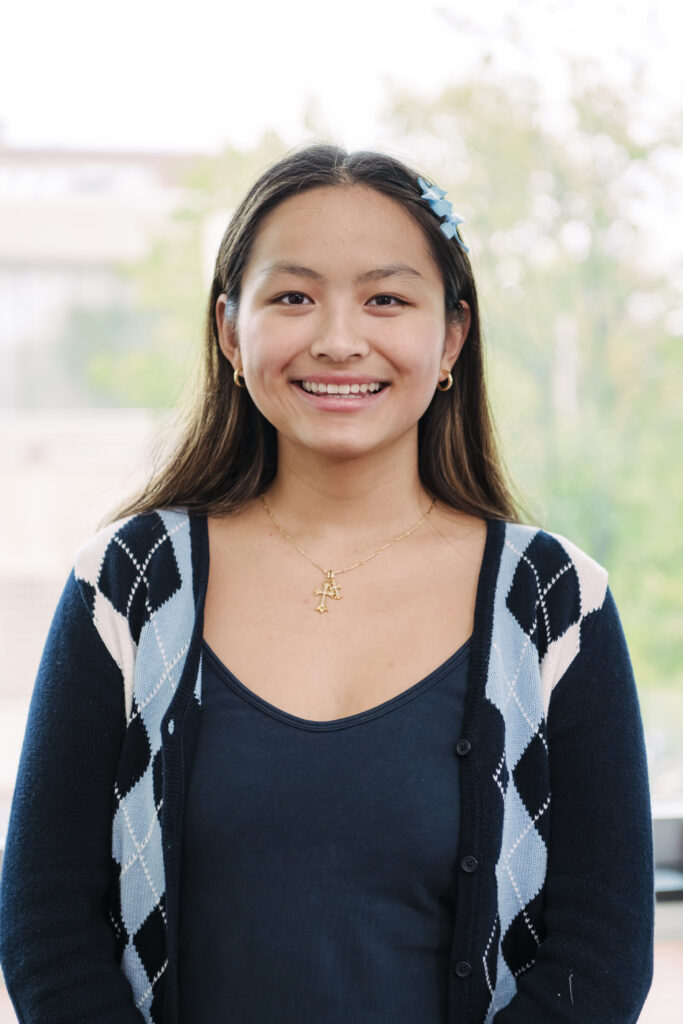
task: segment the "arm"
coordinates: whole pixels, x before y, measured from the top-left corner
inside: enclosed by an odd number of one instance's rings
[[[111,882],[111,838],[114,778],[125,727],[121,674],[98,635],[73,573],[67,582],[51,626],[34,688],[12,808],[0,892],[0,955],[9,992],[20,1022],[31,1024],[139,1024],[144,1019],[135,1007],[132,991],[116,960],[114,935],[106,917],[106,895]]]
[[[553,692],[548,715],[551,786],[550,833],[544,914],[547,936],[539,948],[535,964],[518,979],[517,994],[493,1019],[499,1024],[635,1024],[652,981],[654,898],[651,812],[643,732],[632,669],[614,601],[608,589],[603,607],[586,620],[581,650]]]

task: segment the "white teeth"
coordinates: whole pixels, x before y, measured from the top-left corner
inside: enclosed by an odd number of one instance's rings
[[[368,384],[342,384],[330,383],[328,384],[316,382],[302,381],[301,385],[304,390],[310,393],[319,394],[341,394],[341,395],[374,393],[380,390],[382,386],[380,382],[375,382]]]

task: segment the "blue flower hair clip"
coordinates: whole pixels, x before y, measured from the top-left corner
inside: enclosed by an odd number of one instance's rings
[[[444,219],[440,226],[443,233],[450,239],[454,238],[465,252],[469,254],[469,249],[463,242],[458,233],[458,225],[465,222],[464,218],[453,212],[451,202],[445,199],[446,191],[428,183],[423,178],[418,178],[418,182],[423,191],[421,198],[427,200],[435,214]]]

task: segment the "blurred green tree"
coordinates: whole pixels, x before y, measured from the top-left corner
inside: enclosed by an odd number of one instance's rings
[[[676,527],[683,508],[683,478],[674,461],[683,437],[681,299],[672,282],[676,275],[653,271],[643,256],[646,240],[637,210],[644,194],[665,217],[669,181],[666,158],[678,147],[683,117],[646,142],[634,137],[629,98],[595,82],[582,82],[582,67],[577,67],[569,122],[561,137],[542,123],[539,86],[530,80],[484,77],[449,88],[431,100],[396,94],[386,115],[398,145],[436,179],[468,221],[464,233],[471,247],[489,342],[489,372],[504,450],[513,473],[543,524],[569,537],[609,567],[641,685],[683,687],[681,648],[683,581],[671,568],[683,563],[683,540]]]

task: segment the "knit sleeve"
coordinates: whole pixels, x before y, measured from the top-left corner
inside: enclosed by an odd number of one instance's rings
[[[548,715],[551,794],[548,863],[544,902],[545,938],[539,947],[534,965],[517,979],[517,992],[509,1004],[492,1018],[499,1024],[635,1024],[651,983],[653,962],[654,900],[652,829],[643,729],[631,664],[614,600],[608,589],[603,605],[583,622],[580,651],[554,689]]]
[[[124,702],[121,673],[96,630],[87,603],[89,595],[72,573],[65,586],[47,638],[33,693],[12,807],[0,890],[0,956],[7,986],[20,1022],[30,1024],[138,1024],[144,1019],[136,1008],[129,983],[117,964],[113,931],[107,919],[107,895],[111,880],[111,841],[114,778],[125,726]]]

